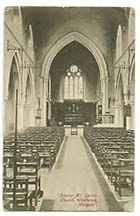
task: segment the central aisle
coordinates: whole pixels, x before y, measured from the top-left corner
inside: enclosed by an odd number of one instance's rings
[[[66,139],[61,150],[60,154],[55,167],[52,171],[48,172],[47,170],[47,176],[45,173],[45,169],[42,175],[42,185],[44,193],[44,200],[52,200],[53,204],[52,211],[107,211],[108,209],[105,200],[104,195],[99,184],[96,174],[95,174],[88,157],[89,157],[85,149],[85,145],[86,145],[80,136],[70,136],[66,138]]]

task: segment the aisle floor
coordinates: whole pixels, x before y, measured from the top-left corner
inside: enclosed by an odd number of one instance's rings
[[[106,202],[105,195],[100,184],[99,179],[96,172],[94,172],[89,156],[85,148],[86,143],[84,143],[83,139],[79,136],[70,136],[66,137],[63,145],[54,168],[50,171],[43,169],[41,170],[42,186],[44,194],[43,199],[47,201],[52,204],[49,210],[54,211],[108,211],[108,206]],[[42,212],[45,209],[41,209]]]

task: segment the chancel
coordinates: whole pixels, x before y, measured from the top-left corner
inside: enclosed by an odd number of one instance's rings
[[[4,13],[4,61],[3,104],[3,205],[4,211],[133,211],[134,205],[134,152],[135,120],[135,13],[133,8],[81,7],[18,7],[6,7]]]

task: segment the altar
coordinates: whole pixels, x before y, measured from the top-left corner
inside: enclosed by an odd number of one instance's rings
[[[90,122],[91,124],[95,124],[96,120],[96,104],[94,103],[85,102],[82,100],[64,100],[64,102],[55,102],[52,106],[52,114],[56,122],[63,122],[63,125],[67,125],[67,128],[72,125],[76,125],[78,126],[78,130],[80,130],[79,127],[80,129],[82,124],[83,126],[85,122]],[[79,126],[80,124],[80,128]]]

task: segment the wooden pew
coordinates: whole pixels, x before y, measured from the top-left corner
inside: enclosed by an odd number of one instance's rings
[[[120,183],[121,187],[119,186],[119,182],[123,182],[123,179],[128,180],[128,178],[131,183],[131,188],[133,188],[133,184],[134,178],[133,179],[134,171],[134,167],[132,166],[126,166],[127,162],[130,160],[134,161],[134,134],[130,135],[125,129],[121,128],[96,128],[86,127],[84,131],[84,136],[88,143],[91,149],[91,150],[95,155],[99,163],[103,169],[105,174],[107,174],[108,178],[110,179],[112,184],[115,184],[115,188],[118,193],[121,194],[123,186],[123,185],[124,184]],[[120,160],[121,162],[121,167],[120,164]],[[120,178],[121,180],[118,179]]]
[[[43,159],[43,163],[47,165],[51,169],[56,159],[56,156],[60,148],[62,142],[64,138],[64,128],[58,127],[32,127],[27,129],[24,133],[18,133],[17,138],[17,151],[20,156],[18,160],[16,161],[21,162],[36,162],[40,163]],[[13,155],[11,151],[14,146],[14,134],[9,134],[11,135],[6,136],[4,142],[4,163],[7,163],[9,167],[13,167]],[[40,155],[40,157],[38,154],[38,158],[34,156],[38,151]],[[48,152],[46,150],[44,154],[44,149],[42,148],[48,148]],[[50,159],[48,160],[48,153],[49,151],[49,155]],[[42,149],[42,151],[39,150]],[[48,163],[49,160],[49,165]]]
[[[115,180],[114,182],[115,190],[118,191],[119,195],[122,196],[122,189],[125,188],[129,188],[132,193],[134,192],[134,159],[119,159],[119,167],[115,174]],[[128,181],[129,179],[129,183]]]
[[[13,165],[13,152],[4,152],[3,155],[3,163],[7,165],[7,167],[12,167]]]
[[[41,146],[41,148],[39,148],[39,167],[43,167],[44,166],[50,169],[52,168],[53,164],[52,158],[51,157],[50,148],[47,146]]]
[[[29,191],[28,184],[28,178],[18,178],[14,181],[14,179],[9,177],[4,177],[3,182],[3,206],[5,210],[12,211],[21,211],[34,210],[34,209],[32,205],[32,191]],[[16,190],[15,193],[15,197],[14,194],[14,184],[15,183],[16,187],[15,185]],[[15,203],[15,207],[13,210],[14,205]]]
[[[32,191],[34,192],[35,206],[37,206],[37,203],[38,199],[42,193],[41,190],[41,179],[39,175],[38,174],[38,163],[32,162],[33,163],[21,162],[17,162],[16,166],[17,172],[17,179],[18,177],[23,178],[28,178],[28,185],[29,185],[34,187],[31,187]]]

